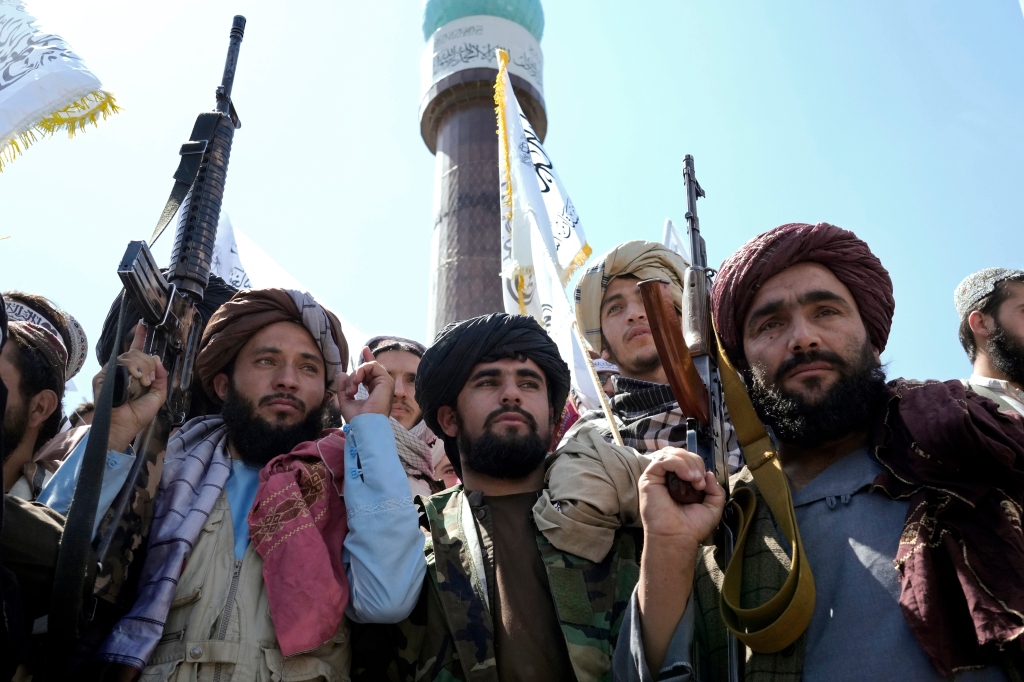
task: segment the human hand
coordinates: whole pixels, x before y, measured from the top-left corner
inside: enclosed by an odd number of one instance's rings
[[[716,480],[713,472],[706,472],[702,458],[681,448],[665,448],[653,454],[652,461],[639,480],[640,510],[646,537],[657,537],[659,542],[672,544],[695,552],[701,541],[710,534],[720,521],[726,500],[726,493]],[[673,500],[669,491],[667,476],[671,471],[682,481],[688,483],[696,490],[704,493],[704,502],[689,504],[680,504]]]
[[[362,414],[374,414],[390,415],[394,394],[395,383],[384,367],[375,361],[369,347],[363,347],[362,356],[366,362],[347,375],[341,374],[338,378],[338,394],[339,408],[346,423],[351,423],[353,418]],[[360,384],[364,385],[370,393],[364,401],[355,399]]]
[[[158,356],[146,354],[143,350],[146,336],[146,325],[140,319],[130,350],[118,357],[117,364],[126,367],[131,381],[138,381],[143,388],[143,392],[124,404],[112,410],[108,449],[120,452],[124,452],[140,431],[152,421],[166,401],[168,375]],[[93,379],[93,391],[95,397],[99,395],[106,372],[105,367]]]

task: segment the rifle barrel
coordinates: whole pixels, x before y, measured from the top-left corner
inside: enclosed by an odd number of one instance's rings
[[[240,47],[243,38],[246,21],[245,17],[237,14],[233,19],[233,23],[230,33],[230,40],[221,85],[224,95],[224,99],[218,98],[217,108],[223,113],[229,113],[231,96]]]

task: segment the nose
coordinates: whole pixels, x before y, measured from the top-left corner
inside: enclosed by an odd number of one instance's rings
[[[802,315],[796,315],[790,327],[790,334],[788,346],[789,351],[794,354],[806,352],[819,349],[821,345],[821,338],[816,326],[812,324]]]
[[[408,388],[404,379],[400,377],[395,380],[394,396],[397,397],[405,398],[409,396]]]
[[[642,300],[638,294],[633,299],[629,301],[627,308],[627,319],[629,323],[634,323],[642,321],[646,321],[646,312]]]
[[[522,401],[522,392],[515,382],[510,380],[506,382],[503,388],[501,399],[502,405],[521,405]]]
[[[289,393],[296,392],[299,388],[298,373],[297,368],[290,363],[282,363],[273,378],[273,384],[275,391]]]

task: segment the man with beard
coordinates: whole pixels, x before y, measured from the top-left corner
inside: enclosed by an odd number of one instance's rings
[[[158,680],[344,679],[351,660],[347,621],[397,622],[407,615],[415,603],[424,573],[423,542],[387,418],[394,384],[380,365],[369,361],[350,375],[343,374],[348,353],[338,318],[304,292],[280,289],[242,290],[216,311],[203,333],[195,372],[209,398],[222,406],[220,415],[192,418],[169,442],[137,601],[128,615],[118,622],[99,652],[99,659],[122,667],[120,673]],[[135,349],[118,360],[149,391],[113,412],[109,446],[124,450],[164,402],[168,374],[157,359]],[[321,434],[327,405],[337,390],[346,428]],[[369,391],[365,401],[354,398],[360,383]]]
[[[624,443],[641,454],[653,453],[663,448],[685,445],[687,428],[685,418],[671,390],[650,330],[642,297],[636,285],[641,280],[657,278],[667,279],[677,313],[681,315],[685,262],[679,254],[657,242],[631,241],[617,246],[606,254],[581,277],[575,289],[575,311],[578,324],[591,347],[608,363],[617,368],[611,376],[610,408],[619,422],[619,431]],[[597,429],[609,443],[613,439],[605,413],[599,409],[585,412],[566,434],[562,442],[573,440],[583,429]],[[743,466],[742,453],[726,418],[729,471],[737,471]]]
[[[416,375],[425,347],[416,341],[395,336],[379,336],[369,339],[366,344],[376,361],[381,364],[395,382],[395,386],[390,418],[398,449],[399,456],[405,469],[413,495],[428,496],[445,488],[435,475],[436,466],[443,455],[443,444],[423,422],[421,409],[415,398]]]
[[[421,359],[416,384],[416,398],[424,412],[424,421],[443,439],[446,451],[463,484],[418,502],[427,543],[428,574],[418,604],[406,622],[390,628],[378,628],[361,632],[353,667],[354,680],[554,681],[607,679],[623,608],[637,576],[635,540],[629,531],[617,532],[612,549],[600,563],[557,551],[538,530],[531,513],[543,487],[544,463],[555,419],[564,405],[569,389],[569,371],[552,340],[532,317],[493,314],[447,325]]]
[[[1003,268],[988,268],[967,276],[954,292],[954,302],[961,319],[959,338],[974,367],[973,375],[964,383],[968,388],[996,402],[1003,409],[1024,415],[1024,270],[1014,270]]]
[[[726,495],[697,456],[684,452],[662,453],[639,479],[639,511],[646,531],[640,582],[626,619],[615,667],[620,679],[726,679],[726,622],[740,642],[744,680],[795,679],[1005,680],[1020,679],[1024,560],[1020,515],[1024,496],[1024,426],[955,382],[886,382],[879,357],[886,344],[895,307],[889,275],[865,243],[849,231],[822,223],[784,225],[752,239],[722,265],[712,291],[713,313],[723,352],[743,374],[757,417],[774,432],[778,453],[766,437],[744,444],[748,465],[731,482],[738,517],[743,518],[729,575],[716,547],[699,547],[721,519]],[[706,493],[703,503],[676,505],[666,486],[669,471]]]

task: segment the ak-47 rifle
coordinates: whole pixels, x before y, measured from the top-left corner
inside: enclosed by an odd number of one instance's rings
[[[684,159],[684,181],[687,197],[686,217],[690,239],[691,265],[684,273],[682,324],[680,326],[666,279],[648,279],[638,284],[657,349],[674,395],[687,421],[687,437],[686,450],[702,457],[706,470],[714,472],[718,483],[728,492],[729,477],[724,410],[725,403],[711,319],[710,290],[714,270],[708,267],[705,242],[701,235],[697,211],[697,199],[706,195],[695,178],[693,157],[687,154]],[[667,482],[671,497],[680,504],[703,502],[704,493],[696,490],[688,483],[669,472]],[[731,561],[734,544],[733,534],[724,517],[711,538],[721,554],[722,567]],[[737,682],[740,676],[738,644],[735,636],[729,633],[728,640],[729,655],[728,682]]]
[[[146,241],[131,241],[117,269],[125,291],[142,313],[147,329],[145,353],[158,356],[168,372],[167,399],[154,420],[133,441],[135,460],[125,483],[102,520],[94,542],[93,533],[110,424],[110,410],[142,391],[132,391],[123,367],[115,371],[118,342],[107,365],[107,375],[97,400],[97,411],[67,519],[56,571],[48,627],[55,655],[48,670],[49,679],[65,679],[69,671],[101,643],[112,624],[132,606],[148,540],[156,492],[160,480],[169,432],[184,422],[189,407],[194,363],[202,330],[197,309],[209,280],[215,241],[234,131],[241,125],[230,97],[245,24],[244,16],[234,16],[222,82],[216,91],[216,109],[198,115],[189,140],[182,145],[173,188],[149,243],[153,244],[181,208],[168,274],[161,273]],[[124,321],[123,301],[117,339],[137,320]]]

